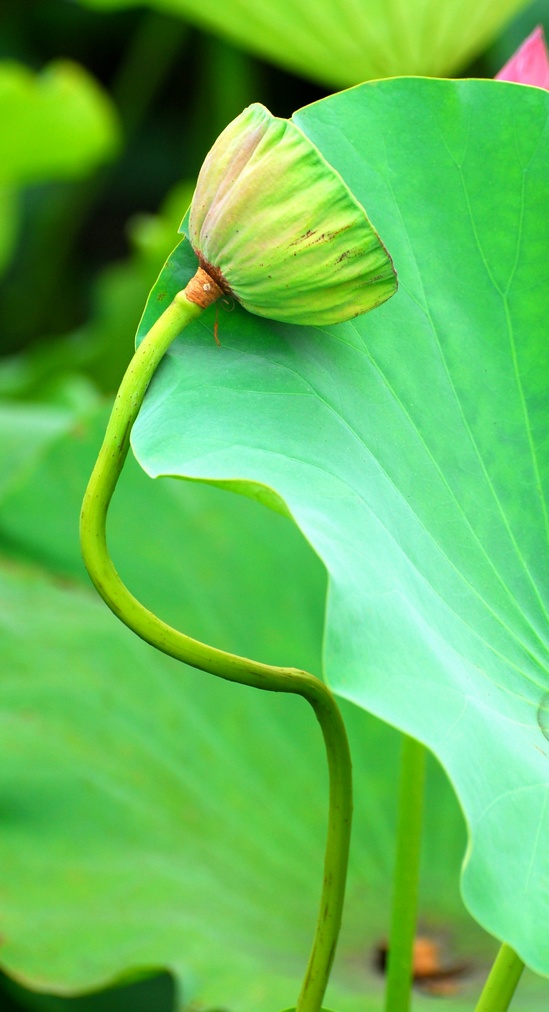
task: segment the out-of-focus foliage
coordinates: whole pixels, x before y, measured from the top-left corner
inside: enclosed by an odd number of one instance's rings
[[[5,0],[0,15],[0,48],[41,67],[60,49],[76,59],[85,60],[96,77],[106,83],[123,128],[118,159],[83,179],[61,179],[30,183],[20,194],[20,227],[11,262],[3,278],[0,300],[0,350],[11,353],[31,343],[44,344],[81,327],[95,311],[95,281],[105,265],[126,255],[126,223],[132,215],[155,212],[167,193],[184,178],[192,178],[217,133],[253,98],[265,99],[255,61],[220,40],[189,31],[181,20],[149,11],[134,11],[108,17],[60,0],[36,0],[25,20],[16,0]],[[101,386],[116,387],[127,344],[122,345],[117,369],[113,363],[101,374]],[[136,320],[129,317],[127,333],[131,335]],[[6,217],[12,205],[2,198]],[[179,222],[186,208],[184,203],[179,212]],[[143,299],[135,301],[139,314]],[[143,296],[153,279],[148,277]],[[118,346],[114,335],[110,347]]]
[[[158,215],[144,214],[134,217],[127,225],[131,256],[103,269],[95,283],[91,299],[92,313],[83,325],[67,335],[36,346],[25,353],[0,359],[0,397],[7,399],[46,401],[82,409],[86,400],[92,404],[95,399],[94,388],[108,392],[116,386],[132,354],[135,333],[147,294],[162,264],[172,249],[179,225],[192,197],[193,183],[182,182],[169,194]]]
[[[119,128],[114,108],[107,95],[84,69],[72,62],[58,61],[36,75],[22,65],[9,60],[0,63],[0,135],[2,139],[2,152],[0,160],[0,270],[6,265],[15,239],[17,218],[17,192],[22,185],[56,179],[72,179],[84,176],[101,163],[114,157],[119,143]]]
[[[489,43],[509,18],[525,4],[525,0],[493,0],[480,4],[475,0],[410,0],[402,4],[381,3],[377,0],[293,0],[223,0],[222,17],[218,7],[195,0],[148,0],[152,7],[175,14],[222,36],[260,56],[320,83],[341,88],[369,79],[401,75],[449,76],[460,70]],[[80,0],[102,10],[131,6],[136,0]]]
[[[19,1012],[23,1009],[29,1012],[174,1012],[175,992],[175,983],[170,974],[164,972],[143,979],[139,979],[100,991],[72,998],[38,993],[25,988],[4,975],[0,975],[0,1012]]]
[[[17,229],[17,210],[16,197],[14,191],[10,188],[6,186],[0,186],[0,275],[9,260],[13,247],[15,241]]]
[[[106,94],[82,67],[67,61],[53,63],[37,76],[25,67],[13,62],[0,63],[0,129],[2,133],[2,157],[0,161],[0,183],[5,184],[22,184],[50,178],[73,178],[85,174],[96,165],[114,155],[119,141],[118,126],[114,109]]]

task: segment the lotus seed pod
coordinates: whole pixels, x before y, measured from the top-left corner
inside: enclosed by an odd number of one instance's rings
[[[251,313],[292,324],[325,325],[339,323],[366,312],[386,301],[398,288],[392,261],[365,212],[342,179],[294,122],[274,117],[261,104],[253,104],[228,125],[209,152],[200,172],[190,210],[189,238],[202,268],[224,293],[232,295]]]

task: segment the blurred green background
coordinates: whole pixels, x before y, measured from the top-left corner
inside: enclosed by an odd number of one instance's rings
[[[197,3],[174,0],[150,5],[68,0],[3,0],[0,12],[0,455],[0,547],[6,575],[17,565],[32,568],[20,578],[30,603],[42,578],[77,596],[89,592],[77,562],[76,527],[78,496],[93,454],[79,445],[99,439],[97,425],[131,355],[134,335],[148,292],[176,240],[202,159],[220,130],[251,101],[261,101],[280,116],[370,76],[407,73],[492,77],[537,23],[549,27],[549,3],[485,4],[485,19],[464,16],[477,8],[449,0],[433,5],[407,0],[408,32],[380,17],[371,31],[362,29],[358,11],[368,14],[368,4],[347,5],[317,4],[314,32],[298,0],[281,5],[236,1],[206,15]],[[186,489],[181,505],[181,540],[197,537],[206,511],[209,525],[197,550],[192,577],[203,586],[193,607],[179,590],[178,616],[198,625],[196,632],[233,649],[256,651],[264,658],[319,667],[325,575],[299,534],[232,496],[225,527],[223,497],[214,490],[200,490],[200,509],[193,507]],[[482,951],[480,973],[493,948],[459,907],[457,876],[466,841],[460,813],[443,775],[432,762],[431,788],[434,809],[448,813],[447,834],[433,815],[428,824],[427,854],[436,870],[434,886],[426,886],[425,899],[435,934],[454,924],[453,949],[468,959]],[[177,1001],[174,977],[165,972],[109,993],[72,999],[31,991],[6,976],[0,979],[0,1009],[135,1011],[169,1012]],[[371,735],[381,735],[375,777],[382,810],[394,787],[398,735],[379,727]],[[378,875],[375,895],[385,902],[390,879],[393,802],[387,801],[388,817],[373,833],[379,852],[367,874]],[[271,544],[261,563],[282,568],[268,600],[261,597],[262,575],[252,557],[230,581],[219,572],[266,539]],[[360,807],[350,921],[356,922],[362,901],[359,868],[371,843],[367,802]],[[161,530],[156,554],[151,549],[135,582],[167,609],[170,601],[154,568],[163,550]],[[352,950],[339,974],[341,998],[364,987]],[[133,538],[126,551],[143,550],[149,505],[146,491],[141,491],[145,521],[128,531],[126,518],[120,522],[120,538]],[[184,550],[179,571],[173,562],[160,572],[164,579],[186,581]],[[293,755],[294,742],[284,744],[284,715],[275,736],[280,756]],[[20,667],[41,678],[40,651]],[[213,1009],[206,998],[185,1008],[215,1012],[239,1012],[238,1008]],[[384,918],[368,928],[369,944],[387,929]],[[215,723],[217,703],[214,691],[202,703]],[[9,757],[24,784],[24,759],[14,751]],[[542,1008],[535,996],[521,999],[523,1010]],[[287,585],[297,556],[301,565],[290,594]],[[234,726],[219,732],[235,750]],[[36,945],[40,946],[43,911],[37,909]],[[288,789],[280,802],[290,813],[295,802]],[[445,32],[432,20],[437,9],[445,14]],[[323,833],[323,809],[309,834]],[[237,582],[240,608],[227,604]],[[283,965],[282,978],[294,980],[295,967]],[[7,892],[0,887],[0,935],[3,931],[2,901]],[[379,1005],[380,997],[370,979],[369,993]],[[244,969],[253,976],[263,957]],[[323,772],[314,788],[322,797]],[[76,982],[67,980],[65,990],[79,990]],[[161,496],[149,509],[164,509]],[[39,990],[39,973],[29,982]],[[291,614],[302,613],[292,628]],[[249,615],[250,634],[241,614]],[[54,658],[55,639],[47,647]]]

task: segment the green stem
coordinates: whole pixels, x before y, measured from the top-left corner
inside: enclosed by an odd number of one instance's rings
[[[172,628],[144,607],[125,587],[109,555],[106,536],[106,521],[108,508],[128,451],[131,430],[154,372],[171,342],[183,328],[200,314],[201,308],[188,300],[184,292],[179,292],[139,346],[125,374],[116,398],[103,443],[84,498],[81,517],[81,547],[86,567],[97,590],[115,614],[141,638],[163,652],[188,664],[228,680],[275,692],[287,692],[303,696],[312,706],[323,733],[327,754],[330,783],[329,817],[322,892],[314,942],[297,1006],[297,1012],[319,1012],[330,972],[341,922],[347,867],[352,807],[351,762],[344,724],[334,699],[327,687],[313,675],[296,669],[276,667],[234,655],[204,644]]]
[[[524,968],[524,963],[516,953],[507,944],[503,943],[500,948],[489,975],[476,1008],[475,1012],[506,1012],[510,1004]]]
[[[407,735],[403,736],[400,774],[396,858],[393,885],[394,893],[388,953],[387,983],[385,1005],[386,1012],[408,1012],[411,1002],[411,992],[413,981],[413,949],[416,927],[422,828],[426,753],[423,745]]]

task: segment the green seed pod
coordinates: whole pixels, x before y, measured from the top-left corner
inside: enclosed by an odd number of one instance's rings
[[[253,104],[225,128],[207,156],[201,169],[190,210],[189,237],[201,266],[222,292],[234,296],[250,313],[293,324],[326,325],[341,322],[373,309],[396,292],[397,280],[392,261],[365,212],[342,179],[294,122],[274,117],[263,105]]]

